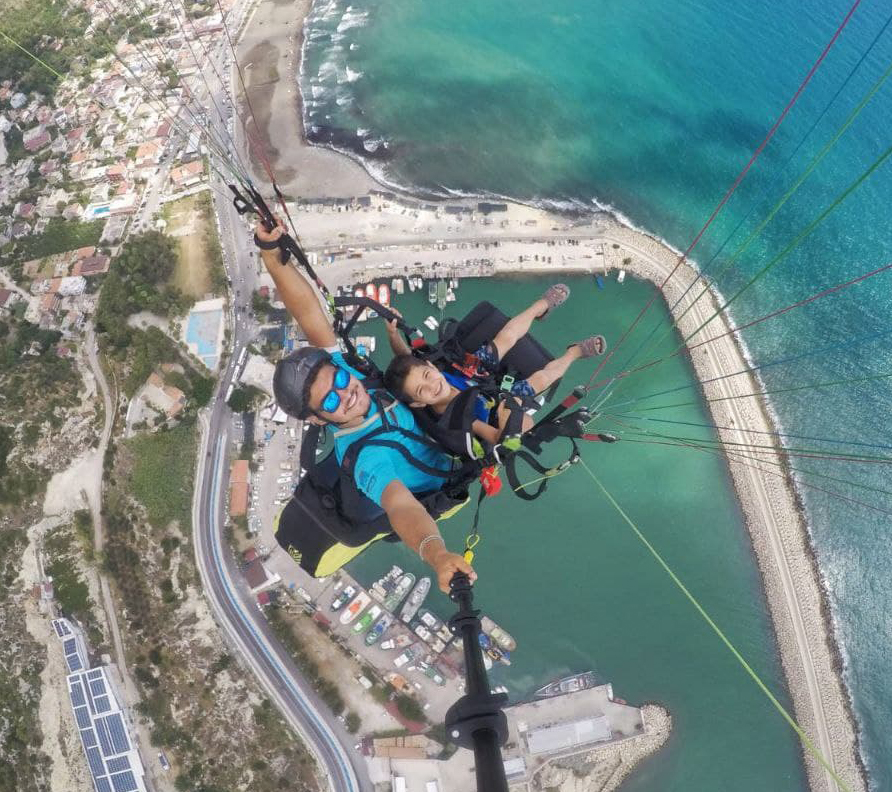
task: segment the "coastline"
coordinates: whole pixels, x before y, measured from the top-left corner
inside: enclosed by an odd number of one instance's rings
[[[773,477],[724,454],[746,519],[747,530],[758,563],[796,719],[853,791],[866,789],[866,769],[859,749],[857,724],[844,678],[845,659],[836,641],[834,615],[817,560],[800,492],[779,454],[764,458],[781,466]],[[299,88],[277,74],[276,63],[287,56],[288,44],[303,57],[303,26],[313,0],[297,0],[293,5],[264,0],[259,5],[239,47],[241,60],[263,62],[246,77],[260,128],[260,137],[270,149],[272,166],[288,197],[354,197],[383,186],[352,155],[307,143]],[[511,238],[519,244],[536,239],[580,237],[601,245],[605,269],[624,268],[636,276],[661,285],[680,255],[669,245],[613,213],[588,212],[588,223],[568,225],[567,216],[511,202],[540,217],[537,227]],[[690,355],[705,399],[764,392],[763,383],[757,373],[705,384],[704,380],[751,367],[750,357],[743,343],[733,332]],[[707,403],[715,424],[769,432],[780,430],[779,420],[766,396]],[[312,213],[301,213],[300,227],[308,249],[350,244],[350,234],[329,235],[332,229],[314,226]],[[682,334],[689,334],[722,303],[712,288],[678,323]],[[666,285],[662,296],[672,305],[697,275],[696,265],[686,262]],[[834,790],[838,787],[808,752],[802,752],[811,790]],[[567,270],[565,265],[529,264],[496,265],[497,274]],[[702,341],[735,329],[724,313],[703,330]],[[353,244],[370,245],[394,240],[366,228]],[[723,441],[746,442],[746,432],[739,429],[718,431]],[[340,231],[353,231],[350,214],[337,218]],[[412,240],[403,231],[402,244],[407,246],[424,242],[423,236]],[[692,302],[690,295],[672,312],[676,316]],[[542,232],[545,227],[564,232],[561,236]],[[387,183],[385,189],[404,192],[405,188]],[[492,239],[505,239],[507,235],[487,232]],[[260,25],[276,34],[268,36],[259,30]],[[589,273],[595,264],[580,264]],[[387,255],[398,261],[398,252]]]

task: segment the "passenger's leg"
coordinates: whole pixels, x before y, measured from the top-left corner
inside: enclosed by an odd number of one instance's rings
[[[537,395],[542,393],[565,374],[570,365],[577,360],[603,354],[606,349],[606,342],[603,336],[598,335],[583,340],[568,347],[562,356],[551,361],[542,369],[532,374],[527,381]]]
[[[553,308],[563,303],[569,295],[569,288],[563,284],[556,284],[548,288],[541,298],[537,300],[526,310],[510,319],[494,338],[492,343],[500,360],[511,350],[518,340],[528,333],[534,320],[542,318]]]

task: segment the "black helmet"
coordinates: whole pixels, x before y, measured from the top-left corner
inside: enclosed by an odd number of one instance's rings
[[[309,402],[310,387],[316,375],[322,366],[332,362],[331,355],[324,350],[316,347],[303,347],[289,354],[277,363],[273,380],[273,389],[276,401],[279,407],[290,416],[303,419],[310,415]]]

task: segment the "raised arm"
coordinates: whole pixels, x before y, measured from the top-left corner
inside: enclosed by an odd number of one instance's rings
[[[300,327],[311,346],[329,348],[337,345],[337,338],[316,291],[309,281],[290,264],[282,265],[279,250],[260,250],[260,255],[275,284],[277,290],[286,308]],[[281,224],[270,232],[266,231],[261,222],[257,224],[255,232],[261,241],[270,242],[277,240],[286,230]]]
[[[462,556],[448,550],[435,522],[407,487],[400,480],[393,480],[388,484],[383,493],[381,504],[387,515],[394,530],[406,545],[434,569],[440,589],[445,593],[449,593],[449,583],[456,572],[462,572],[468,575],[472,581],[476,579],[476,574]]]
[[[411,354],[411,349],[398,328],[396,320],[386,321],[386,329],[388,340],[394,355],[398,356],[407,354]],[[390,309],[397,317],[402,317],[402,314],[396,309],[392,307]]]

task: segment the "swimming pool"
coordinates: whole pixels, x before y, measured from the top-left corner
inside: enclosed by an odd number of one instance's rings
[[[221,335],[222,309],[213,309],[204,311],[190,312],[186,330],[186,339],[191,351],[197,355],[208,368],[212,370],[216,368],[219,356],[218,346]]]

